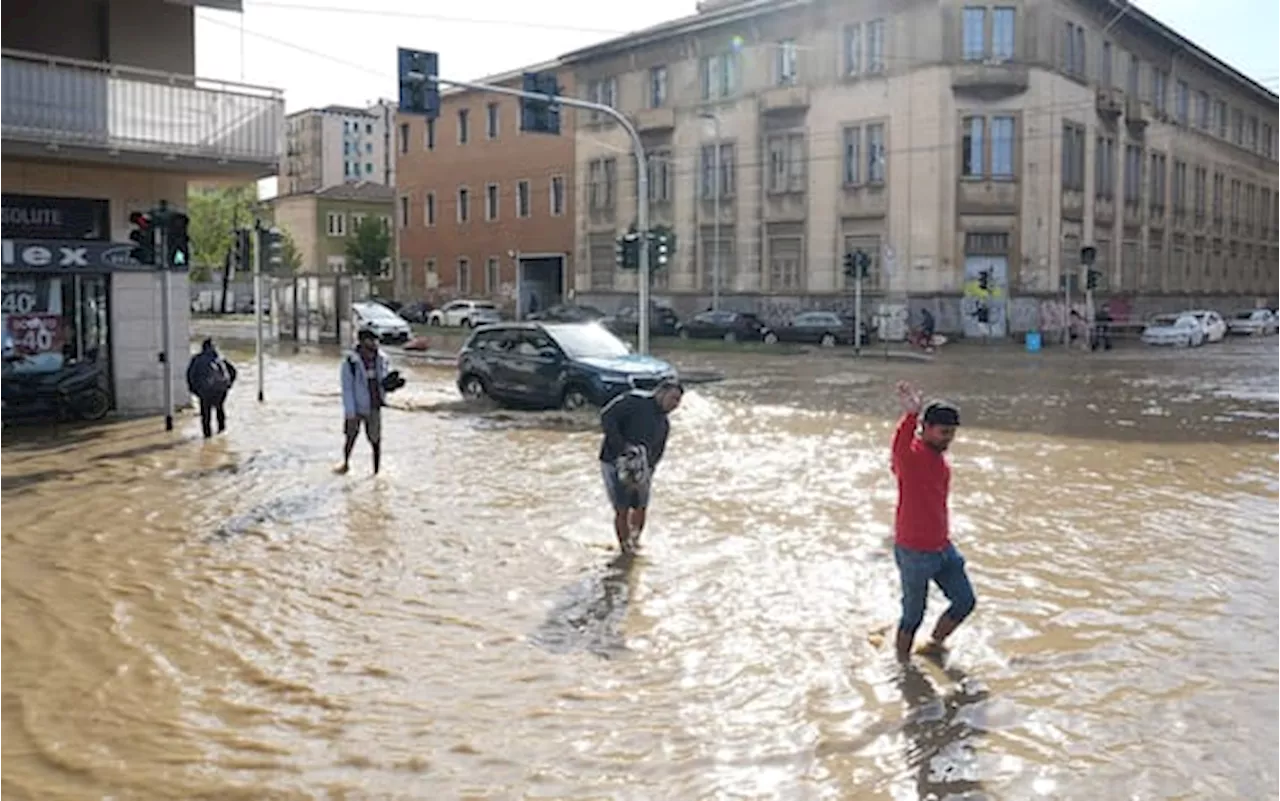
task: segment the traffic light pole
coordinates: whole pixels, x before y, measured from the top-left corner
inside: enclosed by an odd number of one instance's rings
[[[639,249],[638,292],[638,347],[641,354],[647,354],[649,349],[650,329],[650,283],[648,181],[644,148],[638,132],[624,114],[609,106],[557,95],[532,92],[487,84],[448,80],[433,76],[412,76],[425,77],[427,81],[442,85],[506,95],[600,113],[612,118],[625,130],[631,140],[637,167],[637,232],[641,245]]]
[[[854,340],[855,356],[860,358],[861,354],[862,312],[862,278],[863,274],[862,265],[856,265],[855,291],[854,330],[853,334]]]
[[[263,245],[263,234],[260,225],[256,225],[255,230],[258,237],[256,258],[253,263],[255,322],[256,326],[255,339],[257,370],[257,398],[260,403],[264,401],[264,362],[263,339],[263,308],[262,275],[264,262],[267,257],[266,249]]]
[[[173,389],[171,327],[171,266],[169,262],[167,219],[160,217],[164,221],[157,226],[158,251],[157,259],[161,272],[161,290],[162,352],[160,356],[163,378],[163,396],[165,423],[165,431],[173,431]]]

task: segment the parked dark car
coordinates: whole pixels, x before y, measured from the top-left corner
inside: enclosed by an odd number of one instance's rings
[[[774,329],[778,341],[793,343],[817,344],[827,347],[853,344],[853,323],[835,312],[821,311],[810,311],[798,314],[785,324]],[[863,343],[866,344],[866,331],[863,330]]]
[[[684,323],[679,332],[681,338],[722,339],[729,341],[776,341],[776,337],[770,328],[766,325],[754,313],[723,311],[704,311]]]
[[[651,310],[649,323],[650,327],[650,334],[654,336],[677,336],[683,326],[675,311],[669,307],[663,306],[654,306]],[[621,334],[638,334],[639,318],[636,307],[628,307],[620,310],[608,320],[607,326],[615,332]]]
[[[475,331],[459,352],[457,385],[465,399],[488,397],[499,402],[529,406],[574,410],[587,406],[602,406],[617,395],[634,388],[652,390],[663,377],[676,377],[676,370],[665,361],[632,353],[629,346],[599,324],[522,322],[488,325]]]
[[[558,304],[526,315],[526,319],[532,321],[573,323],[603,321],[610,315],[597,308],[588,305]]]
[[[431,304],[425,301],[415,301],[407,304],[401,308],[398,312],[402,318],[412,323],[424,324],[428,322],[428,316],[433,307]]]

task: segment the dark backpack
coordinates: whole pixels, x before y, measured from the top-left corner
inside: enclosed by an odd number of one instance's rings
[[[208,393],[223,393],[228,391],[232,384],[229,371],[224,361],[219,358],[211,362],[205,378],[205,388]]]

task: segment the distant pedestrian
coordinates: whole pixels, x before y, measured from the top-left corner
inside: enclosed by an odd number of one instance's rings
[[[928,644],[920,650],[939,657],[944,652],[946,639],[974,609],[975,598],[965,567],[965,560],[949,539],[948,501],[950,470],[944,455],[953,439],[960,422],[957,407],[944,402],[932,402],[921,412],[921,396],[911,385],[900,381],[897,390],[904,414],[897,426],[892,443],[892,469],[898,484],[894,553],[900,576],[902,596],[902,613],[896,637],[896,652],[901,661],[908,661],[915,634],[923,621],[930,582],[936,583],[950,602],[950,606],[938,620]]]
[[[683,388],[675,379],[666,379],[658,385],[652,393],[634,390],[616,397],[602,409],[601,418],[604,436],[599,455],[605,487],[615,514],[615,533],[622,551],[628,553],[636,549],[645,524],[653,473],[663,457],[670,429],[669,414],[679,406],[683,395]]]
[[[385,404],[385,385],[389,372],[387,357],[380,351],[378,335],[372,329],[364,328],[359,331],[357,344],[344,358],[340,373],[344,414],[344,429],[345,439],[342,462],[336,472],[345,474],[349,469],[349,460],[362,425],[372,450],[373,472],[377,474],[380,467],[381,443],[381,409]]]
[[[203,437],[207,439],[212,436],[212,417],[216,415],[218,433],[223,433],[226,427],[225,400],[237,377],[235,366],[220,355],[212,339],[205,339],[202,344],[201,351],[190,360],[186,376],[188,388],[199,401]]]

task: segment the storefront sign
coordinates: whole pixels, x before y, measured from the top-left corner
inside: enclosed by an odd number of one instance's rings
[[[22,195],[6,193],[2,195],[2,234],[5,239],[13,238],[55,240],[102,241],[110,239],[109,202],[105,200]]]
[[[5,239],[0,244],[0,263],[5,271],[43,272],[62,272],[147,271],[155,270],[153,266],[138,264],[130,255],[133,245],[128,243]],[[177,269],[185,270],[185,266]]]
[[[55,314],[42,313],[6,315],[6,322],[12,345],[17,352],[28,357],[52,352],[60,352],[64,344],[60,316]]]

